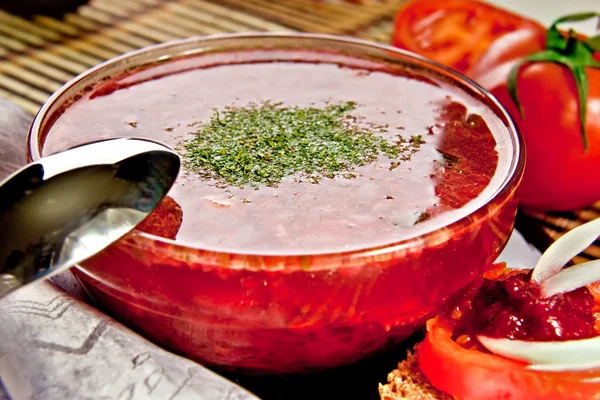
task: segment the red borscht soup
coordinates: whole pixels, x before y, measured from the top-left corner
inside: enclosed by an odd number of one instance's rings
[[[252,107],[260,109],[267,102],[288,111],[290,107],[311,108],[317,112],[331,105],[352,104],[352,109],[344,113],[344,124],[352,123],[352,127],[339,134],[354,135],[358,129],[383,139],[391,146],[404,146],[404,151],[396,158],[381,153],[366,163],[311,180],[301,171],[286,175],[274,185],[224,184],[215,175],[207,176],[185,167],[170,194],[169,204],[179,218],[170,218],[169,227],[152,224],[140,228],[149,232],[171,237],[186,245],[207,249],[248,254],[313,254],[349,251],[390,244],[445,225],[466,215],[482,205],[503,181],[493,176],[503,176],[509,166],[509,155],[493,133],[506,128],[499,118],[479,101],[445,81],[414,70],[389,66],[371,60],[327,53],[253,50],[190,57],[149,66],[114,77],[83,92],[64,110],[51,128],[44,145],[44,154],[50,154],[89,140],[123,136],[147,137],[161,141],[177,149],[186,161],[186,143],[201,134],[210,120],[228,111],[233,115]],[[296,113],[283,122],[285,128],[304,118],[304,114]],[[318,138],[321,120],[313,119],[310,133]],[[219,134],[225,136],[240,128],[239,124],[225,127]],[[261,128],[248,119],[243,129]],[[234,161],[238,153],[227,155],[221,146],[222,155]],[[169,215],[169,208],[156,210],[162,216]],[[252,166],[256,160],[248,159],[245,164]],[[249,143],[245,151],[251,150],[255,144]]]

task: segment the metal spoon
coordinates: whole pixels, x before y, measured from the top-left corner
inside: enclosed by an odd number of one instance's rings
[[[133,229],[148,216],[173,185],[180,168],[180,158],[174,151],[162,144],[145,139],[123,138],[103,140],[76,147],[44,158],[20,169],[0,183],[0,298],[26,284],[68,268],[94,255]]]

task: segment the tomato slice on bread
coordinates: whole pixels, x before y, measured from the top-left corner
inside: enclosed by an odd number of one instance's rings
[[[555,371],[530,369],[529,363],[492,353],[479,343],[469,327],[480,333],[483,326],[494,329],[501,328],[503,337],[527,334],[534,340],[535,332],[531,333],[531,328],[538,331],[537,335],[544,333],[544,326],[552,325],[557,327],[556,338],[543,340],[559,341],[582,337],[598,336],[598,329],[600,297],[600,283],[596,282],[567,292],[549,297],[542,296],[544,283],[537,283],[530,271],[507,269],[504,264],[497,264],[488,271],[483,278],[465,290],[462,300],[451,310],[427,322],[427,334],[425,340],[419,345],[417,354],[419,369],[436,389],[462,400],[557,400],[598,398],[600,394],[600,369],[563,370]],[[592,239],[600,224],[600,220],[587,223],[588,232],[582,232],[586,227],[581,227],[571,232],[560,242],[554,243],[559,247],[572,246],[577,240],[585,245]],[[521,328],[506,327],[503,323],[506,310],[510,312]],[[552,265],[555,257],[548,251],[538,265]],[[591,330],[585,335],[578,335],[582,331],[575,325],[583,321]],[[552,274],[563,280],[567,269]],[[513,282],[530,282],[530,286],[512,286]],[[529,302],[532,294],[541,296],[533,303]],[[487,317],[482,325],[478,316]],[[513,289],[522,293],[512,295]]]
[[[427,322],[427,336],[419,346],[417,355],[420,369],[436,388],[461,400],[543,400],[592,399],[600,393],[600,371],[568,372],[541,372],[527,369],[527,364],[475,349],[466,349],[452,339],[452,323],[442,317],[438,317]]]
[[[462,296],[451,308],[428,322],[426,338],[418,347],[416,354],[419,370],[437,390],[460,400],[548,400],[591,399],[600,397],[600,354],[597,350],[600,334],[598,329],[600,289],[600,260],[595,260],[564,268],[565,264],[575,255],[598,239],[600,232],[600,219],[596,219],[569,231],[547,249],[532,270],[507,269],[504,263],[491,266],[485,274],[463,291]]]

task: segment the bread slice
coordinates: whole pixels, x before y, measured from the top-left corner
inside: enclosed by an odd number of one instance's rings
[[[425,375],[420,371],[417,358],[418,344],[412,352],[408,350],[406,360],[399,363],[397,368],[388,374],[388,383],[384,385],[379,383],[379,392],[381,400],[453,400],[454,397],[444,393],[433,387]]]

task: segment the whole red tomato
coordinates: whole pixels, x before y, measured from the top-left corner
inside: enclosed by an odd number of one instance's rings
[[[527,153],[527,163],[520,191],[520,202],[523,207],[536,209],[563,211],[582,208],[600,200],[600,99],[600,63],[594,57],[598,58],[597,49],[598,43],[588,40],[572,31],[565,33],[558,31],[558,23],[599,17],[597,13],[583,13],[558,19],[548,30],[545,49],[520,59],[502,62],[498,65],[473,77],[493,94],[507,109],[519,127],[525,142]]]

